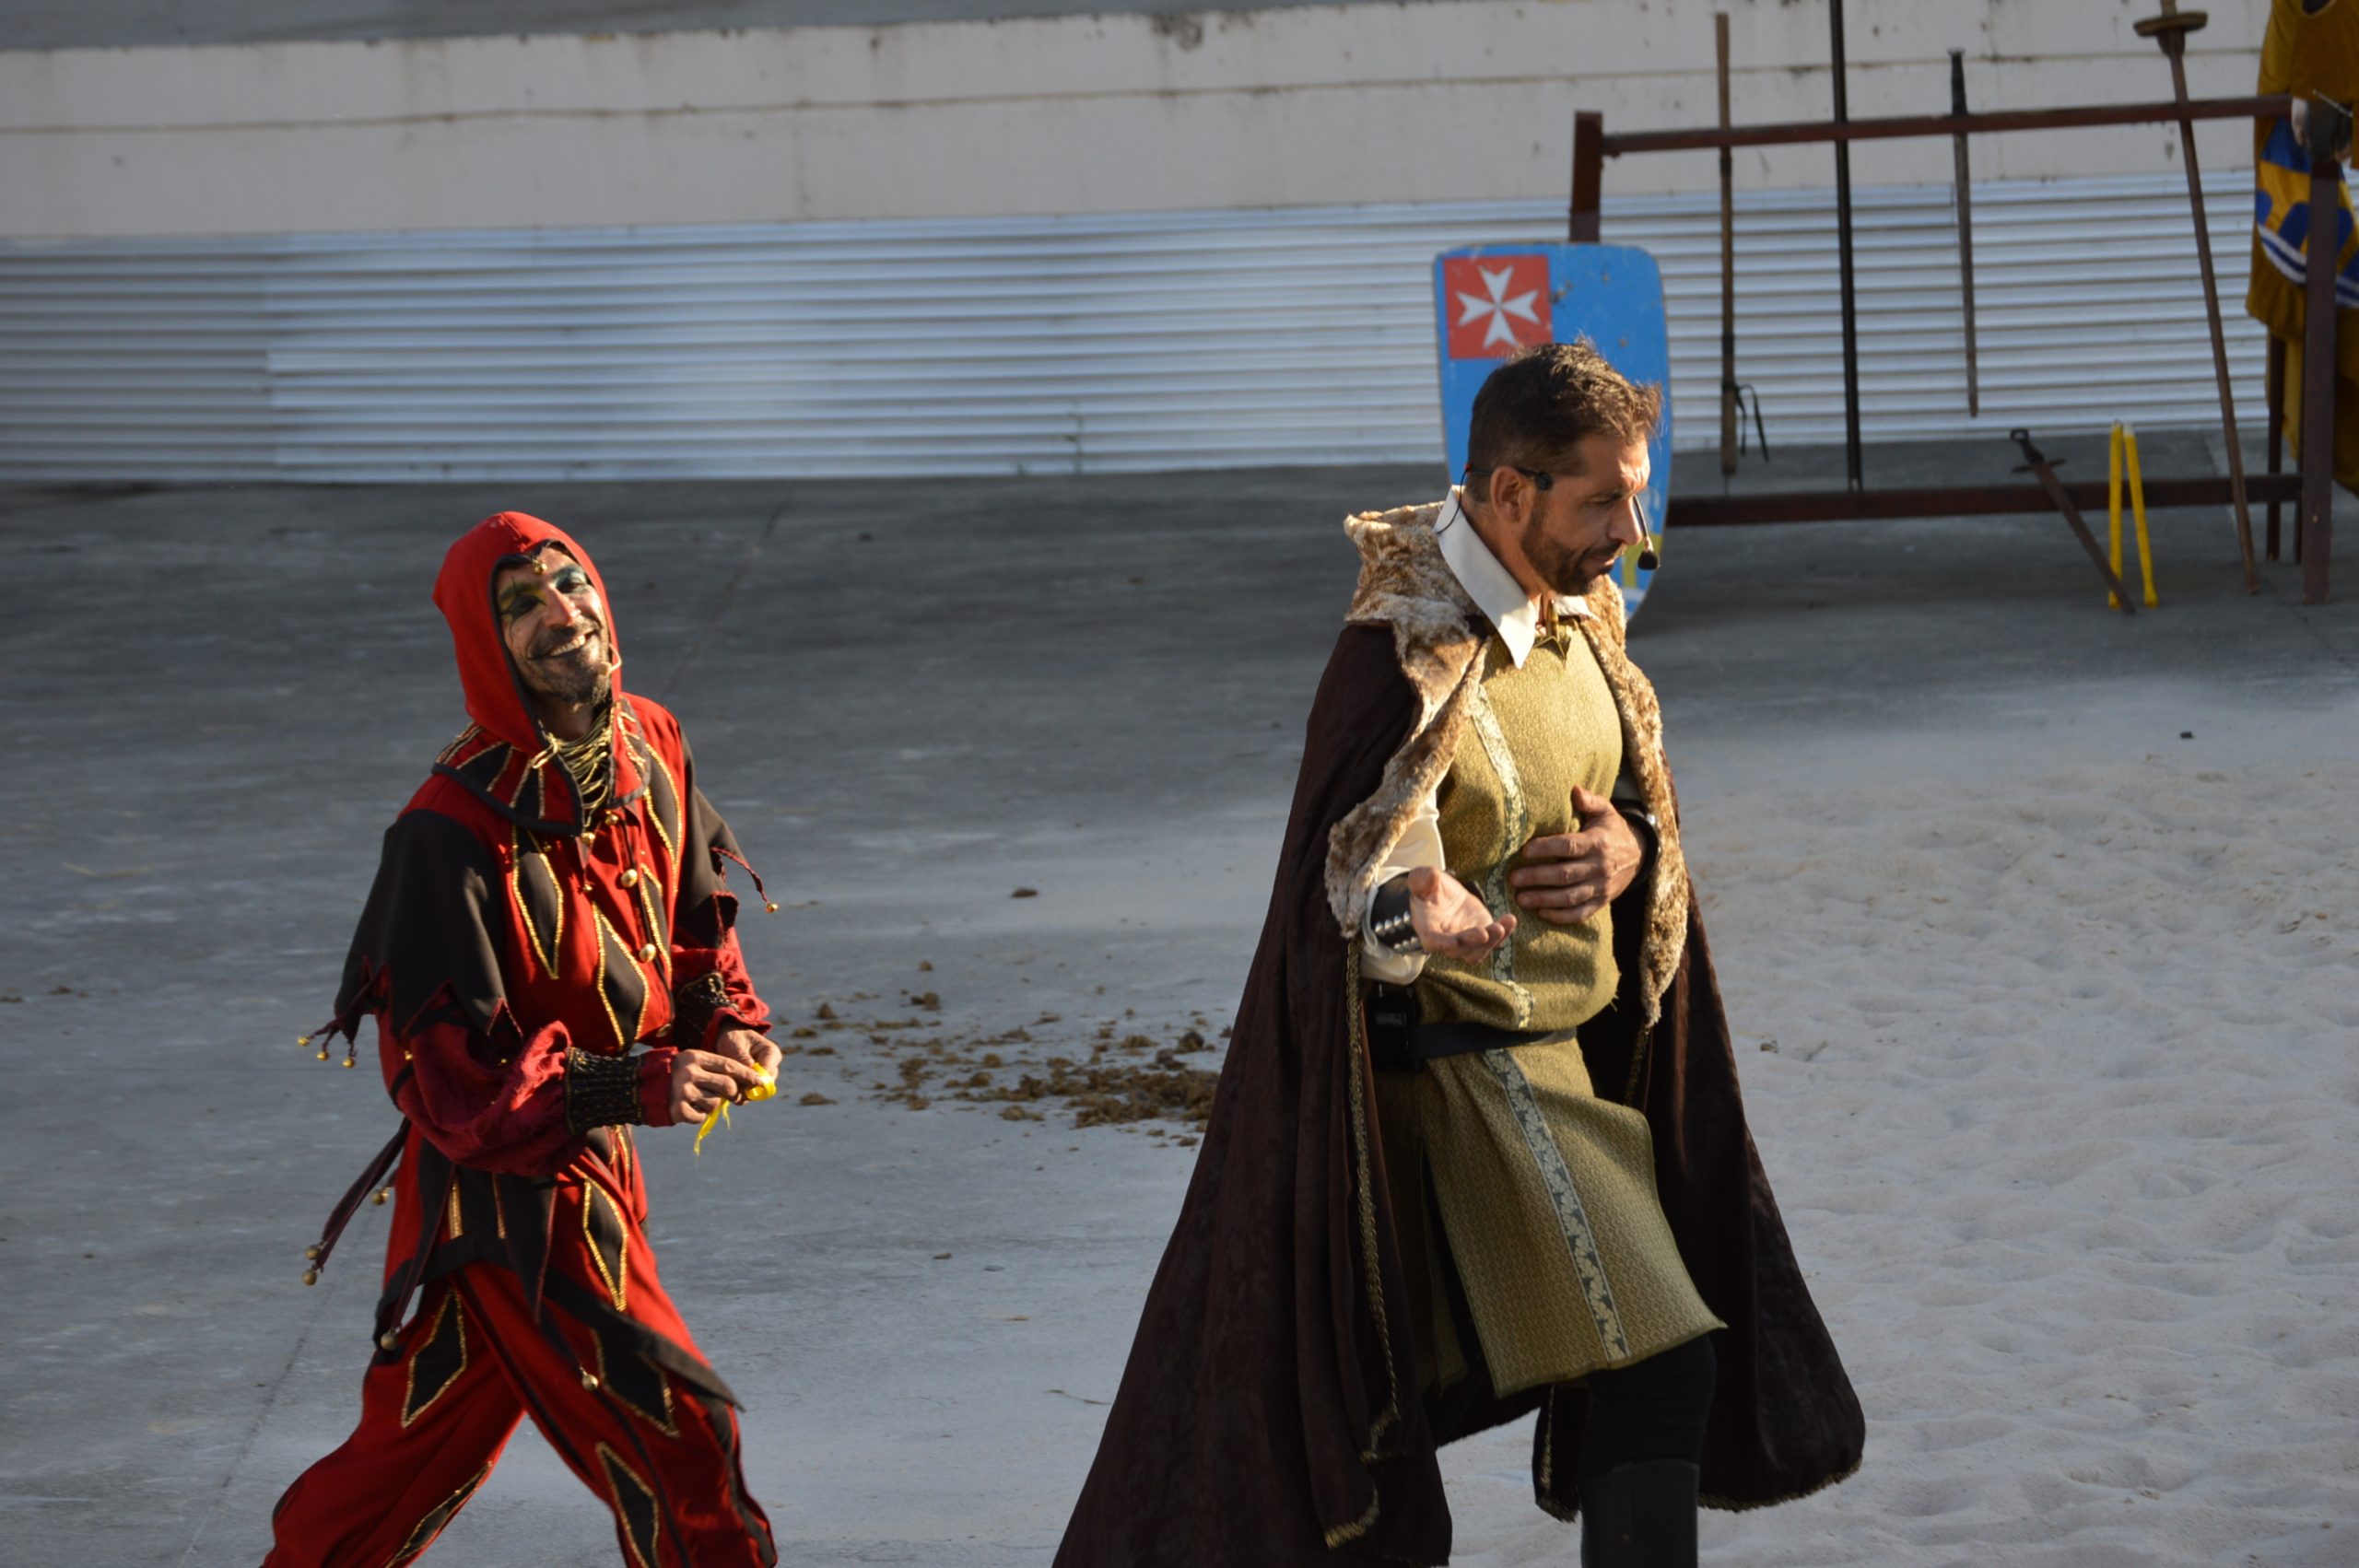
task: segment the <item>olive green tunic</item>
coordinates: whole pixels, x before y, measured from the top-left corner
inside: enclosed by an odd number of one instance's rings
[[[1577,926],[1560,927],[1526,914],[1508,943],[1482,965],[1430,960],[1416,986],[1424,1019],[1547,1034],[1535,1041],[1428,1059],[1418,1071],[1379,1073],[1378,1097],[1391,1191],[1409,1278],[1426,1388],[1463,1378],[1467,1364],[1441,1283],[1444,1257],[1455,1264],[1495,1389],[1502,1395],[1633,1363],[1723,1326],[1696,1294],[1656,1196],[1650,1131],[1642,1113],[1595,1095],[1574,1031],[1611,1002],[1618,984],[1608,910]],[[1520,670],[1498,638],[1491,638],[1470,720],[1437,800],[1449,871],[1498,911],[1515,907],[1505,877],[1532,837],[1578,831],[1572,788],[1610,795],[1623,762],[1620,716],[1586,638],[1566,625],[1545,632]]]
[[[1608,797],[1621,771],[1623,742],[1618,710],[1587,640],[1567,623],[1543,633],[1520,670],[1500,637],[1490,638],[1464,734],[1437,797],[1447,868],[1496,913],[1517,909],[1507,879],[1532,837],[1579,831],[1571,796],[1576,787]],[[1523,913],[1510,939],[1479,965],[1440,957],[1428,961],[1417,986],[1421,1012],[1428,1022],[1466,1022],[1512,1031],[1570,1030],[1602,1012],[1614,997],[1620,976],[1614,958],[1610,909],[1567,928]]]

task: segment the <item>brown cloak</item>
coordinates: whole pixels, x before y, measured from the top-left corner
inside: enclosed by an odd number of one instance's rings
[[[1451,1527],[1436,1457],[1438,1446],[1537,1409],[1533,1477],[1541,1507],[1573,1517],[1586,1392],[1575,1387],[1422,1403],[1356,999],[1356,934],[1379,868],[1423,793],[1448,767],[1488,626],[1443,563],[1431,531],[1434,507],[1356,518],[1347,525],[1365,558],[1358,592],[1316,696],[1275,884],[1192,1180],[1154,1283],[1100,1447],[1056,1560],[1059,1568],[1132,1568],[1447,1562]],[[1714,1337],[1719,1370],[1701,1474],[1707,1505],[1743,1509],[1792,1499],[1843,1479],[1860,1462],[1864,1417],[1795,1260],[1746,1127],[1726,1024],[1684,868],[1653,691],[1624,655],[1621,599],[1610,581],[1591,592],[1586,629],[1623,714],[1627,763],[1662,831],[1653,871],[1614,909],[1622,995],[1580,1034],[1593,1080],[1649,1115],[1660,1191],[1676,1241],[1704,1301],[1730,1328]]]

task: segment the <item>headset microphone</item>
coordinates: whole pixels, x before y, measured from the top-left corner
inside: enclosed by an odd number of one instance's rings
[[[1660,558],[1651,534],[1641,516],[1638,523],[1640,538],[1637,562],[1638,568],[1651,572],[1659,568]]]

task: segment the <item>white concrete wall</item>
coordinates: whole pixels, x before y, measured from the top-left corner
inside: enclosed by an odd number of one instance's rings
[[[1622,129],[1707,123],[1714,115],[1711,14],[1732,12],[1740,123],[1823,117],[1829,110],[1825,6],[1777,0],[1412,0],[1402,3],[1189,17],[1088,17],[1019,21],[716,32],[0,53],[0,240],[981,216],[1561,195],[1567,189],[1571,112],[1593,107]],[[1966,47],[1976,108],[2167,99],[2169,76],[2157,49],[2130,30],[2156,0],[1852,0],[1851,110],[1857,116],[1948,110],[1946,50]],[[2156,127],[1981,139],[1977,173],[1993,179],[2152,171],[2177,158],[2176,131]],[[2213,0],[2189,72],[2198,97],[2251,92],[2267,0]],[[1609,165],[1607,193],[1708,188],[1715,164],[1708,154],[1653,155]],[[1885,143],[1858,148],[1854,176],[1863,183],[1946,180],[1945,143]],[[1740,154],[1737,178],[1751,188],[1825,184],[1832,155],[1824,146]],[[2202,132],[2206,166],[2222,174],[2249,163],[2249,126],[2223,121]]]

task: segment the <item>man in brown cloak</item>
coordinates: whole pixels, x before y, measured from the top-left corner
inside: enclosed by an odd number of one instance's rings
[[[1655,694],[1627,657],[1614,561],[1645,541],[1637,512],[1660,395],[1628,384],[1587,344],[1544,346],[1503,365],[1477,396],[1466,486],[1441,503],[1353,518],[1361,581],[1315,699],[1277,880],[1191,1185],[1154,1284],[1101,1445],[1057,1558],[1059,1568],[1446,1562],[1451,1529],[1435,1454],[1441,1445],[1536,1410],[1533,1480],[1541,1507],[1583,1524],[1582,1562],[1592,1568],[1693,1564],[1696,1504],[1741,1510],[1799,1497],[1848,1476],[1862,1454],[1863,1414],[1802,1280],[1744,1121],[1730,1040],[1684,858]]]

